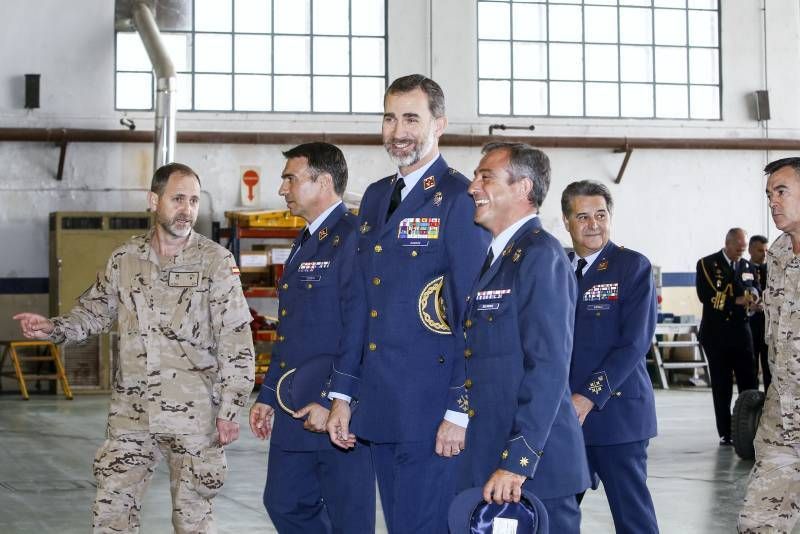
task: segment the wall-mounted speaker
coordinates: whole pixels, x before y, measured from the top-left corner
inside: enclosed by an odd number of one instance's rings
[[[768,90],[758,90],[753,93],[754,99],[754,107],[756,118],[756,120],[761,121],[769,120],[771,118],[769,101]]]
[[[30,109],[35,109],[40,107],[40,74],[25,74],[25,108]]]

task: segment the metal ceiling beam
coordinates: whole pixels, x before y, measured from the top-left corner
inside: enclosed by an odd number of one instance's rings
[[[492,141],[524,142],[538,147],[551,148],[619,149],[623,153],[629,149],[729,150],[800,150],[800,139],[740,138],[682,138],[616,137],[540,136],[499,136],[456,134],[444,134],[440,140],[439,146],[480,147]],[[369,133],[259,132],[241,132],[183,131],[177,133],[177,142],[182,143],[219,144],[287,144],[323,140],[336,144],[373,146],[382,144],[380,135]],[[44,142],[151,143],[153,139],[153,131],[51,128],[0,128],[0,142]]]
[[[453,134],[444,134],[440,140],[440,146],[463,147],[480,147],[492,141],[523,142],[542,148],[570,148],[607,149],[626,154],[615,182],[620,183],[633,149],[666,150],[741,150],[764,151],[769,150],[800,151],[800,139],[738,138],[687,138],[611,137],[545,136],[500,136]],[[370,133],[250,132],[183,131],[177,133],[177,143],[211,144],[291,145],[314,141],[323,141],[338,145],[379,146],[383,143],[380,135]],[[0,128],[0,142],[41,142],[56,143],[65,152],[67,143],[74,142],[97,143],[153,143],[153,131],[49,128]],[[63,169],[63,160],[58,167]]]

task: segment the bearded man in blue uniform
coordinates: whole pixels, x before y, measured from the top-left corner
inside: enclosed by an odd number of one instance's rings
[[[473,205],[467,193],[469,181],[440,157],[437,144],[446,127],[443,92],[437,83],[421,75],[410,75],[394,80],[385,93],[382,131],[384,147],[399,171],[370,185],[363,196],[359,216],[358,270],[365,284],[367,324],[362,362],[354,353],[336,366],[329,395],[334,399],[328,423],[329,436],[337,445],[348,448],[357,436],[369,442],[388,533],[439,534],[447,531],[447,508],[455,493],[455,458],[463,448],[467,418],[464,392],[463,335],[451,331],[452,320],[463,312],[466,293],[479,268],[488,237],[472,220]],[[351,415],[350,402],[357,396],[358,408]]]
[[[326,143],[314,142],[298,146],[284,153],[287,161],[282,174],[279,192],[293,215],[303,217],[309,224],[294,243],[279,283],[279,325],[271,361],[256,402],[250,410],[250,427],[260,440],[271,437],[264,504],[279,534],[366,534],[375,532],[375,485],[369,450],[362,444],[346,452],[332,445],[324,429],[328,414],[327,384],[335,362],[352,354],[356,358],[360,356],[365,313],[362,281],[354,274],[357,239],[357,217],[348,212],[341,200],[348,178],[346,162],[339,148]]]
[[[549,160],[543,152],[521,143],[492,143],[486,146],[469,190],[475,205],[474,220],[491,232],[493,237],[481,273],[469,294],[463,325],[470,420],[460,480],[461,489],[482,484],[484,500],[498,503],[519,501],[523,488],[538,497],[547,509],[551,533],[579,534],[581,513],[574,495],[588,487],[589,477],[582,433],[570,399],[568,383],[577,285],[562,245],[543,228],[537,214],[551,183]]]
[[[602,480],[617,533],[651,534],[659,532],[652,499],[647,484],[647,447],[657,430],[654,395],[645,360],[653,339],[656,319],[656,299],[651,264],[641,253],[615,245],[610,239],[613,200],[609,190],[602,184],[590,180],[570,183],[562,194],[561,205],[564,223],[571,236],[574,250],[570,257],[578,286],[575,332],[570,380],[573,404],[582,426],[594,490]]]

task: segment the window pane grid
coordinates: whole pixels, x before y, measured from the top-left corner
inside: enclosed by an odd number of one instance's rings
[[[170,32],[169,36],[185,38],[187,59],[175,64],[189,70],[178,70],[179,90],[190,94],[179,94],[179,111],[252,111],[307,113],[381,113],[382,95],[387,82],[387,37],[386,24],[387,0],[230,0],[217,3],[210,0],[194,0],[192,31]],[[136,32],[118,32],[116,42],[116,109],[153,109],[155,76],[147,62],[142,61],[143,47]],[[150,94],[140,94],[148,76],[151,89]],[[202,28],[198,27],[198,5],[202,12]],[[288,16],[301,13],[304,20]],[[247,17],[256,11],[259,15],[255,19]],[[315,20],[315,8],[321,18]],[[327,31],[316,32],[317,26]],[[174,47],[177,55],[182,51]]]
[[[721,120],[721,81],[719,55],[719,6],[716,0],[689,0],[682,2],[662,0],[478,0],[478,48],[485,53],[478,53],[478,115],[506,115]],[[516,91],[545,100],[533,105]],[[485,10],[484,4],[509,7]],[[514,20],[514,13],[527,18]],[[624,21],[626,15],[635,18]]]

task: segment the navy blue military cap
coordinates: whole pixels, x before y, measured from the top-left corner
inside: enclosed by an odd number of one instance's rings
[[[295,412],[312,402],[322,403],[327,397],[333,360],[332,355],[315,357],[299,366],[284,372],[277,383],[276,392],[278,404],[293,417]]]
[[[459,493],[449,507],[448,521],[450,534],[489,534],[502,532],[504,534],[548,534],[548,517],[545,507],[539,499],[524,489],[519,503],[505,503],[500,505],[493,503],[486,503],[483,499],[483,487],[474,487]]]

